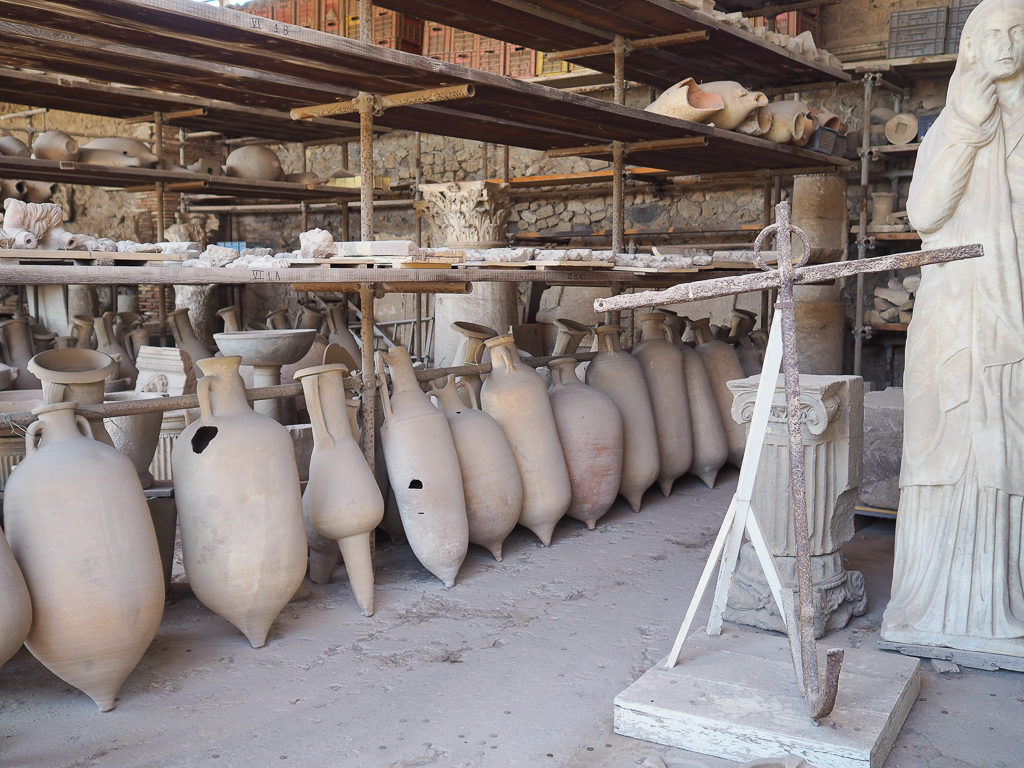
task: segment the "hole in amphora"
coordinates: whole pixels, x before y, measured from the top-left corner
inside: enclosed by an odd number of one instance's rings
[[[194,453],[201,454],[215,437],[218,433],[218,428],[210,426],[202,426],[196,432],[191,439],[191,445]]]
[[[413,479],[409,485],[409,489],[422,489],[423,485],[422,481],[418,479]]]

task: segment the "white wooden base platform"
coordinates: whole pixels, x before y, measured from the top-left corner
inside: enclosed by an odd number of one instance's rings
[[[881,768],[920,690],[920,662],[915,659],[874,651],[847,649],[834,712],[819,725],[813,725],[796,685],[786,637],[725,628],[723,635],[711,637],[699,631],[685,641],[678,665],[668,670],[661,661],[615,698],[614,729],[619,734],[740,762],[790,753],[804,758],[816,768]],[[818,643],[822,659],[828,642]]]
[[[999,653],[988,653],[980,651],[960,649],[938,646],[931,646],[878,640],[877,647],[882,650],[896,651],[909,656],[950,661],[961,666],[991,671],[1002,669],[1024,672],[1024,656],[1015,656]]]

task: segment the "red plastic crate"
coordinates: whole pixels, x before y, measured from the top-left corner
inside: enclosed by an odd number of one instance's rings
[[[481,37],[476,69],[497,74],[504,74],[505,56],[505,44],[501,41],[491,38]]]
[[[374,40],[374,44],[383,47],[406,52],[418,54],[422,54],[422,45],[411,41],[396,39],[398,38],[391,37]]]
[[[779,14],[774,19],[774,28],[777,33],[795,36],[805,31],[810,31],[817,40],[820,36],[820,19],[817,12],[803,11],[793,11]]]
[[[447,52],[430,56],[430,58],[467,67],[476,68],[478,60],[479,51],[466,51],[462,52]]]
[[[273,13],[272,18],[276,21],[289,24],[296,24],[296,7],[295,0],[276,0],[273,7]]]
[[[422,47],[423,43],[424,25],[421,19],[409,16],[386,9],[375,9],[373,25],[374,40],[396,38]]]
[[[306,27],[312,29],[317,29],[321,18],[320,0],[295,0],[295,23],[300,26]]]
[[[446,53],[451,49],[452,32],[452,28],[442,24],[426,21],[424,24],[424,41],[423,45],[424,55],[431,56],[435,54]]]
[[[344,25],[346,5],[345,0],[321,0],[319,29],[323,31],[338,35],[344,35]]]
[[[267,0],[259,0],[248,3],[239,9],[245,12],[266,18],[272,18],[273,12],[273,3]]]
[[[510,77],[516,78],[533,77],[536,72],[536,54],[535,50],[511,44],[505,44],[505,61],[504,74]]]
[[[463,30],[452,28],[451,43],[449,52],[463,52],[479,50],[479,45],[478,43],[479,35]]]

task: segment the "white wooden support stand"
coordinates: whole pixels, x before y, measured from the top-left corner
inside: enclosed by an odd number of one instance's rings
[[[674,667],[711,579],[715,566],[719,565],[717,585],[707,628],[708,635],[720,635],[729,591],[731,587],[744,534],[748,535],[763,569],[773,597],[785,622],[781,578],[756,517],[751,508],[754,485],[782,362],[781,313],[776,312],[773,318],[757,393],[736,490],[715,541],[665,665],[668,669]]]

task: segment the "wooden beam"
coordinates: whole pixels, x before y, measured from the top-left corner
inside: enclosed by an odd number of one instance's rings
[[[626,41],[627,50],[642,50],[707,41],[710,35],[706,29],[694,31]],[[545,55],[549,60],[558,61],[576,59],[601,54],[614,53],[614,43],[608,43],[599,45],[553,52]]]
[[[701,136],[672,139],[666,139],[630,142],[624,142],[627,152],[657,150],[682,149],[708,146],[708,137]],[[578,156],[609,155],[613,152],[612,143],[605,145],[594,145],[553,149],[548,151],[548,157],[555,158]]]

